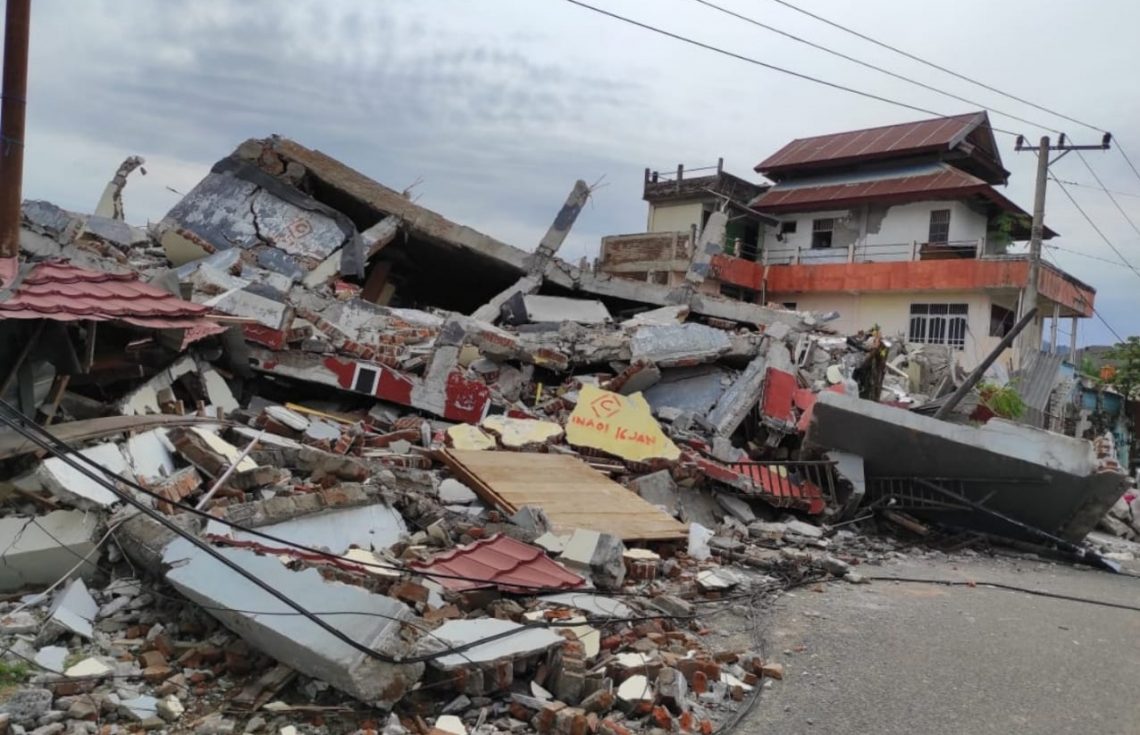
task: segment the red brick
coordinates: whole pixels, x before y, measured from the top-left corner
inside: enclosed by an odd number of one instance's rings
[[[674,728],[674,722],[672,717],[667,708],[663,706],[657,706],[652,709],[653,720],[657,727],[671,732]]]

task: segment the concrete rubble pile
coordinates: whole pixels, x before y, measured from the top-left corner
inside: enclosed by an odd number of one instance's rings
[[[43,202],[26,203],[22,246],[27,264],[67,261],[72,279],[104,284],[93,273],[135,278],[203,310],[207,324],[52,323],[84,352],[71,368],[28,319],[0,320],[1,337],[30,344],[0,374],[23,376],[0,395],[79,452],[69,455],[27,425],[0,434],[0,685],[15,692],[0,705],[0,733],[231,732],[599,733],[711,732],[784,672],[754,649],[722,649],[702,622],[702,611],[732,599],[758,602],[795,585],[826,579],[865,582],[855,565],[880,563],[896,546],[838,527],[866,508],[920,530],[932,509],[919,503],[922,478],[959,478],[949,490],[966,498],[948,525],[968,528],[973,494],[988,492],[983,479],[1043,484],[1044,468],[1017,442],[1016,431],[949,423],[903,410],[944,394],[958,381],[949,358],[867,333],[837,336],[824,315],[784,311],[710,296],[701,287],[724,236],[725,215],[711,215],[681,288],[611,279],[555,255],[590,193],[579,181],[534,252],[520,250],[441,217],[316,151],[273,137],[243,143],[150,229],[131,228],[122,220],[122,171],[95,216],[70,213]],[[1028,524],[1079,542],[1124,490],[1086,443],[1051,434],[1049,478],[1072,478]],[[907,451],[991,473],[967,476],[906,459]],[[997,500],[1000,513],[1019,516],[1018,501]]]

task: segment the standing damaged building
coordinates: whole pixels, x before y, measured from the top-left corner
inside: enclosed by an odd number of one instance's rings
[[[322,726],[328,731],[435,734],[713,732],[784,675],[783,663],[708,627],[706,611],[733,599],[762,602],[801,584],[868,581],[853,564],[880,563],[922,528],[978,545],[1011,539],[1096,564],[1107,560],[1083,539],[1125,492],[1125,478],[1099,443],[975,416],[977,398],[950,345],[913,346],[879,329],[850,329],[837,315],[754,303],[724,295],[724,259],[762,260],[765,236],[779,221],[755,206],[766,191],[718,171],[691,189],[647,178],[687,232],[671,241],[663,277],[575,267],[557,255],[592,192],[576,181],[541,241],[520,249],[445,218],[322,153],[278,137],[243,142],[147,231],[125,225],[121,197],[109,196],[110,216],[73,214],[42,202],[25,203],[21,254],[0,266],[0,331],[15,347],[0,358],[0,529],[12,541],[0,553],[0,659],[25,671],[13,698],[0,704],[0,724],[29,730],[61,723],[76,734],[95,721],[130,728],[233,732]]]

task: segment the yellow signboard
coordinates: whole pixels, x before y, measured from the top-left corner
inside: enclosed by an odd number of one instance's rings
[[[570,444],[598,449],[630,461],[643,461],[651,459],[676,460],[680,455],[680,450],[664,433],[652,415],[650,406],[639,392],[626,397],[588,384],[581,387],[577,404],[569,419],[566,429],[567,440]]]

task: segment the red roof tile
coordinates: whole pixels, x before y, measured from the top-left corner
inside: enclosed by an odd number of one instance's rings
[[[439,578],[438,582],[449,590],[458,591],[489,587],[496,587],[509,592],[524,592],[537,589],[570,589],[584,586],[585,580],[548,557],[542,549],[500,534],[437,555],[428,562],[415,562],[410,565],[417,570],[465,578],[461,579]]]
[[[32,264],[8,297],[0,290],[0,319],[48,319],[60,321],[83,320],[102,321],[115,320],[146,328],[189,328],[202,325],[209,308],[180,299],[163,290],[140,281],[135,273],[119,274],[87,270],[62,261],[47,261]],[[0,268],[0,289],[20,278],[13,268]]]
[[[880,157],[886,154],[893,156],[952,147],[962,140],[980,124],[986,121],[984,113],[976,112],[961,115],[804,138],[794,140],[754,167],[760,173],[769,174],[792,168],[826,162],[831,163],[850,162]]]

